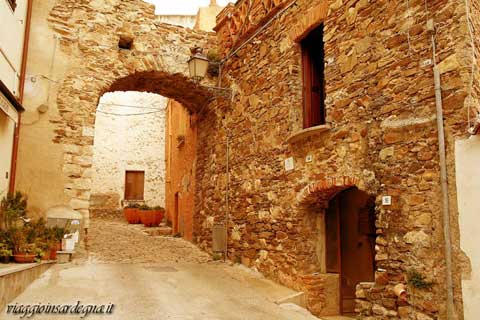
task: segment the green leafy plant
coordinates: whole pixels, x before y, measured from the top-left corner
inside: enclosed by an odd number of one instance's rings
[[[408,284],[409,284],[414,287],[420,289],[428,289],[432,287],[433,286],[433,282],[427,281],[425,276],[413,269],[412,269],[410,270],[409,270],[407,275],[408,277]]]
[[[11,242],[12,240],[13,248],[13,253],[16,254],[22,254],[27,253],[28,250],[26,236],[24,231],[23,228],[12,227],[9,231]]]
[[[40,218],[39,220],[33,221],[23,227],[26,235],[26,239],[28,243],[44,242],[48,240],[49,235],[49,231],[43,218]]]
[[[68,229],[66,228],[55,226],[51,228],[51,232],[53,233],[52,239],[53,239],[57,242],[61,242],[64,237],[64,235],[68,233]]]
[[[139,209],[142,210],[151,210],[151,209],[148,205],[144,204],[140,206]]]
[[[1,200],[0,205],[0,213],[1,219],[6,230],[10,229],[11,227],[15,226],[17,220],[22,217],[26,217],[27,200],[28,202],[27,196],[20,192],[16,192],[15,194],[9,193]]]
[[[8,244],[0,242],[0,257],[10,257],[12,254],[12,250],[10,249],[9,248]]]
[[[209,64],[207,72],[212,76],[219,76],[219,72],[220,68],[221,58],[217,51],[215,50],[210,50],[207,55],[207,59],[209,60]]]
[[[155,206],[154,205],[153,210],[164,211],[165,209],[163,207],[159,206]]]
[[[126,208],[133,209],[138,208],[141,206],[137,203],[129,203],[124,207]]]

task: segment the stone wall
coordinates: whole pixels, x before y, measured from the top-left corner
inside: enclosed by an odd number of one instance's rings
[[[208,109],[199,127],[197,183],[194,235],[201,247],[210,250],[212,221],[223,220],[226,211],[230,212],[229,229],[229,258],[242,260],[246,264],[290,286],[294,286],[297,276],[320,272],[314,240],[315,226],[298,208],[298,195],[309,185],[334,178],[353,177],[358,188],[377,197],[377,249],[376,266],[387,271],[373,288],[378,295],[361,297],[369,306],[361,311],[364,316],[370,315],[380,319],[399,316],[399,303],[390,296],[393,284],[405,283],[407,271],[413,269],[435,283],[430,290],[419,290],[408,303],[412,311],[408,317],[427,319],[446,319],[445,264],[438,147],[432,63],[432,43],[426,20],[433,19],[436,29],[437,60],[442,78],[447,141],[452,233],[454,248],[454,280],[455,312],[462,318],[461,291],[457,259],[460,255],[454,168],[454,138],[465,136],[466,111],[464,107],[467,61],[463,59],[467,42],[464,7],[457,1],[438,1],[431,3],[389,1],[303,1],[290,7],[288,1],[255,1],[251,11],[241,9],[248,1],[240,1],[219,15],[217,29],[227,60],[223,68],[223,85],[237,88],[232,102]],[[300,46],[297,41],[321,22],[325,23],[326,103],[328,128],[324,132],[289,143],[286,138],[302,128],[302,91]],[[284,159],[294,158],[295,170],[285,171]],[[381,196],[392,196],[392,206],[381,206]],[[226,157],[227,135],[230,141],[230,158]],[[229,190],[229,206],[224,202],[226,190]],[[253,35],[254,39],[243,47],[243,41]],[[308,155],[314,158],[310,163],[305,160]],[[263,31],[258,28],[270,22]]]
[[[95,135],[93,151],[92,183],[90,205],[90,210],[117,210],[121,208],[121,202],[124,198],[125,190],[125,170],[145,171],[144,200],[150,206],[165,206],[165,153],[166,107],[167,99],[156,94],[137,92],[114,92],[103,95],[98,106],[95,125]]]
[[[92,183],[92,169],[95,113],[100,97],[107,91],[148,91],[176,99],[191,111],[200,110],[210,98],[210,93],[189,79],[187,63],[192,47],[199,46],[208,49],[215,45],[213,34],[160,23],[154,13],[154,7],[140,0],[119,1],[58,0],[34,1],[33,16],[33,27],[26,73],[36,77],[28,77],[25,100],[26,114],[24,127],[21,131],[17,188],[29,194],[29,209],[32,215],[42,215],[51,205],[68,204],[88,218]],[[134,40],[130,49],[119,48],[119,41]]]

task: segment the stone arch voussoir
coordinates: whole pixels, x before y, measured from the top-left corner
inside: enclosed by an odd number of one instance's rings
[[[355,177],[345,176],[333,177],[320,180],[310,184],[304,188],[298,193],[296,206],[298,210],[307,210],[313,207],[317,207],[324,209],[328,207],[329,201],[339,193],[350,188],[358,187],[360,183],[359,179]]]

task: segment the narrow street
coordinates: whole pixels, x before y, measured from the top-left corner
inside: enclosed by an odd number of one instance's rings
[[[292,305],[280,306],[274,302],[295,292],[276,284],[242,267],[228,265],[221,262],[211,260],[209,256],[188,242],[178,238],[147,235],[141,225],[128,225],[122,221],[94,219],[91,224],[89,238],[89,250],[71,263],[54,265],[13,302],[20,304],[76,304],[78,300],[83,304],[107,305],[111,303],[115,304],[113,315],[93,315],[87,316],[97,319],[160,319],[191,320],[262,319],[309,320],[317,319],[302,309],[290,309]],[[72,319],[72,315],[34,315],[39,319]],[[7,315],[3,312],[3,319],[19,319],[19,315]]]

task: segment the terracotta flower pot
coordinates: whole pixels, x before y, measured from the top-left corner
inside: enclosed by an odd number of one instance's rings
[[[0,256],[0,263],[7,264],[10,262],[10,256]]]
[[[56,243],[55,246],[56,251],[61,251],[62,249],[62,245],[61,241],[60,241]]]
[[[51,249],[50,247],[50,260],[57,260],[57,249],[56,247],[52,247]]]
[[[141,210],[140,213],[140,218],[145,227],[150,227],[154,226],[155,222],[155,218],[154,211],[152,210]]]
[[[50,252],[47,252],[47,251],[41,256],[41,260],[46,261],[50,260]]]
[[[152,212],[153,216],[153,220],[154,226],[159,226],[163,219],[164,215],[164,210],[153,210]]]
[[[129,224],[136,224],[140,223],[140,219],[139,210],[136,208],[124,208],[124,215],[126,219]]]
[[[15,254],[13,255],[15,262],[20,263],[33,263],[35,260],[36,255],[32,254]]]

